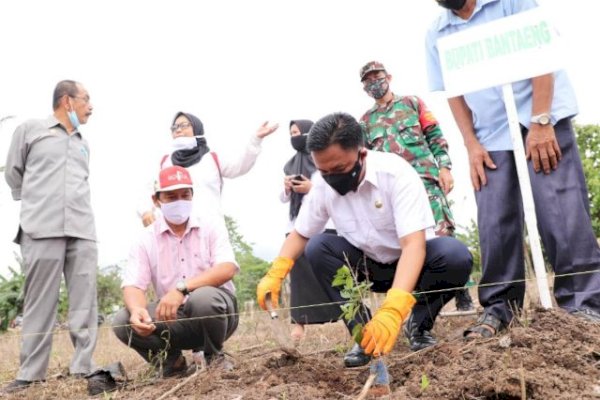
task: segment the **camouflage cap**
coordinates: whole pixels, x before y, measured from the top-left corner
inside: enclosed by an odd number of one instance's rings
[[[369,73],[375,71],[386,71],[384,66],[381,62],[375,61],[371,61],[366,64],[360,69],[360,75],[361,81],[365,79],[363,78]]]

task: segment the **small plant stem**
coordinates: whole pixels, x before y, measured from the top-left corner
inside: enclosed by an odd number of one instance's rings
[[[373,384],[376,378],[376,374],[371,373],[368,378],[364,385],[362,390],[357,398],[357,400],[361,400],[365,399],[368,394],[369,390]]]

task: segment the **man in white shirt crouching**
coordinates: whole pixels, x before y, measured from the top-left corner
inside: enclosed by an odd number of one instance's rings
[[[350,333],[357,324],[364,324],[362,339],[343,359],[347,368],[363,365],[369,362],[371,355],[377,356],[389,353],[394,345],[404,321],[404,333],[408,337],[411,349],[415,351],[436,344],[430,332],[440,310],[455,295],[453,290],[466,284],[472,265],[472,256],[464,244],[452,237],[435,237],[432,229],[435,225],[426,192],[416,172],[405,160],[395,154],[369,151],[363,147],[360,125],[352,116],[344,113],[335,113],[324,117],[311,127],[307,144],[320,174],[315,174],[312,189],[305,199],[292,231],[286,239],[276,259],[257,287],[258,304],[265,310],[265,298],[269,292],[276,307],[282,280],[292,268],[295,260],[303,253],[314,267],[316,275],[333,302],[345,302],[339,288],[330,286],[339,268],[345,265],[355,270],[358,279],[373,282],[372,291],[387,292],[386,300],[373,316],[366,306],[362,306],[354,319],[345,323]],[[337,228],[338,235],[321,234],[329,217]],[[413,297],[412,290],[423,293]]]

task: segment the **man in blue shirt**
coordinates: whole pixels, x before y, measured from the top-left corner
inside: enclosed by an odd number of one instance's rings
[[[554,286],[554,294],[559,306],[576,315],[600,322],[600,275],[591,273],[600,267],[600,251],[590,221],[587,189],[570,119],[578,113],[575,97],[564,70],[512,83],[525,145],[539,228],[546,253],[557,275]],[[493,284],[479,289],[479,300],[486,310],[479,322],[464,333],[468,337],[490,337],[508,325],[513,317],[513,310],[522,308],[524,295],[523,210],[508,124],[501,87],[493,87],[448,99],[449,105],[463,137],[469,156],[470,174],[478,207],[478,220],[483,272],[481,284]],[[537,7],[536,0],[435,0],[445,9],[435,21],[428,32],[426,40],[427,61],[430,89],[434,91],[444,90],[437,44],[439,38],[482,24]]]

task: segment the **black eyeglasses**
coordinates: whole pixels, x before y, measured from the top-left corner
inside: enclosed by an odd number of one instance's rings
[[[180,129],[185,129],[193,125],[189,122],[181,122],[183,123],[175,124],[172,126],[171,127],[171,132],[175,132]]]
[[[88,104],[90,100],[90,98],[88,97],[72,96],[68,96],[74,99],[78,99],[83,101],[85,103],[83,104]]]

